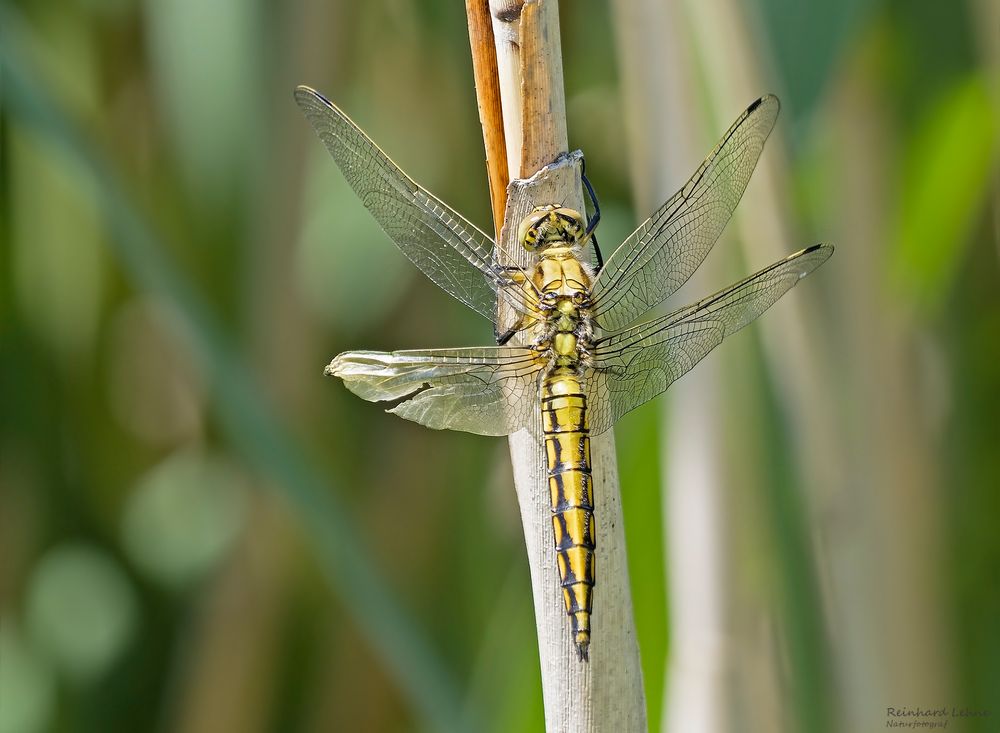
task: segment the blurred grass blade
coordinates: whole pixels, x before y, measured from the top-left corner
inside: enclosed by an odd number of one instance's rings
[[[842,0],[838,2],[802,3],[795,0],[758,0],[751,5],[750,17],[758,17],[770,43],[775,68],[780,74],[786,94],[781,94],[783,102],[790,102],[788,111],[784,113],[791,125],[785,132],[786,136],[791,132],[795,137],[806,131],[803,124],[820,104],[831,77],[836,74],[845,52],[854,41],[859,31],[878,6],[871,0]]]
[[[289,433],[281,426],[262,396],[266,393],[253,379],[205,302],[167,256],[160,238],[126,193],[125,187],[99,150],[61,108],[32,61],[37,47],[26,24],[8,4],[0,4],[0,66],[4,75],[0,97],[8,114],[35,133],[59,146],[95,183],[96,192],[111,227],[113,252],[137,289],[151,292],[169,302],[177,310],[200,365],[210,382],[214,412],[227,439],[294,507],[316,549],[328,579],[374,647],[427,728],[435,730],[461,730],[469,723],[456,684],[414,624],[393,598],[355,532],[353,519],[337,498],[334,481],[325,480],[301,455]]]
[[[921,306],[936,308],[949,291],[967,248],[975,221],[987,199],[1000,147],[1000,117],[991,98],[986,80],[979,75],[974,75],[952,87],[934,104],[919,127],[908,152],[897,215],[891,274],[896,284]]]

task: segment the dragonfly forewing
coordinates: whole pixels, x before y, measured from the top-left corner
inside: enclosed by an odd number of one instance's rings
[[[614,331],[629,325],[644,313],[660,303],[684,283],[702,262],[724,229],[744,192],[768,136],[773,128],[780,106],[776,97],[769,95],[757,100],[738,118],[688,182],[619,246],[602,269],[594,285],[593,298],[596,322],[606,331]]]
[[[295,92],[295,98],[352,188],[382,228],[410,261],[443,290],[490,320],[495,320],[498,297],[519,312],[526,312],[529,308],[522,293],[516,288],[509,288],[510,278],[495,265],[493,240],[474,225],[412,180],[344,113],[318,92],[301,85]]]

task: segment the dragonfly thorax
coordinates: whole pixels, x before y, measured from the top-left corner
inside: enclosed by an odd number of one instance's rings
[[[543,310],[573,307],[588,307],[590,303],[591,277],[589,268],[576,257],[574,251],[566,247],[552,247],[544,252],[536,264],[532,279]]]
[[[591,269],[576,257],[576,248],[564,245],[551,246],[541,253],[533,274],[533,283],[540,296],[539,306],[543,325],[535,347],[550,354],[550,368],[570,368],[573,372],[583,367],[593,334],[590,310],[591,302]]]

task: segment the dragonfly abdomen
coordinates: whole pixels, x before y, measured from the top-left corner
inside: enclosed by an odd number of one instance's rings
[[[541,387],[541,405],[557,562],[566,610],[572,621],[574,640],[581,658],[586,659],[590,640],[592,604],[595,579],[595,527],[590,452],[589,426],[587,416],[587,399],[577,370],[569,366],[557,366],[544,377]]]

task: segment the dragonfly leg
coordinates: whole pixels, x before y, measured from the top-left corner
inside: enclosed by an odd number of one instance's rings
[[[519,330],[517,327],[512,327],[501,335],[495,328],[496,343],[500,346],[506,345],[510,340]]]
[[[538,322],[537,318],[524,314],[518,320],[513,326],[503,333],[499,332],[495,325],[494,331],[497,344],[500,346],[506,345],[514,335],[527,329]],[[540,343],[537,337],[532,344]]]
[[[592,242],[597,262],[596,271],[598,274],[603,267],[603,258],[595,232],[595,230],[600,220],[601,216],[599,203],[593,188],[585,173],[585,159],[581,161],[581,179],[588,194],[594,209],[594,215],[589,218],[584,240],[590,238]]]

